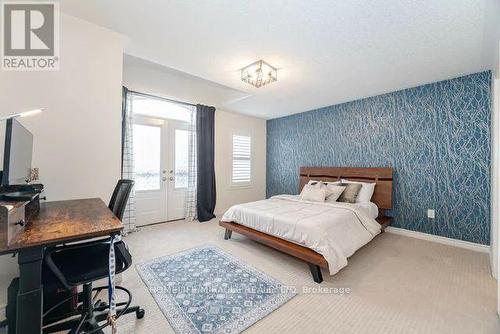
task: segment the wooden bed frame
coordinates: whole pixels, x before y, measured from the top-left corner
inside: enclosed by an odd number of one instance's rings
[[[342,179],[372,183],[376,183],[375,190],[371,201],[375,203],[379,208],[379,215],[376,220],[382,225],[382,230],[392,223],[392,218],[385,215],[385,210],[392,208],[392,193],[393,173],[392,168],[366,168],[344,167],[300,167],[299,194],[303,187],[309,180],[334,181]],[[310,269],[315,282],[320,283],[323,281],[321,272],[321,268],[328,268],[327,262],[323,256],[316,252],[310,249],[285,240],[253,229],[233,222],[220,221],[218,224],[226,229],[224,239],[229,240],[233,231],[246,236],[253,240],[300,259],[306,262]]]

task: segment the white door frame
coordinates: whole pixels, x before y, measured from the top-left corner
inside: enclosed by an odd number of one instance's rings
[[[160,159],[160,190],[136,190],[136,200],[137,226],[141,226],[170,221],[184,219],[184,211],[187,188],[175,188],[175,129],[189,130],[189,122],[147,116],[143,115],[136,115],[134,118],[134,124],[138,124],[150,126],[156,126],[161,128]],[[141,203],[145,207],[151,206],[151,212],[148,217],[148,212],[141,216]],[[144,201],[151,201],[149,204]],[[153,213],[154,209],[157,212]]]
[[[167,183],[167,200],[168,204],[167,217],[169,221],[174,220],[185,219],[185,203],[187,191],[187,187],[179,188],[175,187],[176,180],[175,179],[176,161],[175,157],[176,151],[176,130],[188,130],[189,126],[189,123],[183,121],[173,120],[169,120],[168,127],[169,136],[168,145],[168,162],[167,175],[168,179]]]
[[[168,143],[168,121],[161,119],[138,115],[134,117],[134,124],[136,124],[159,127],[161,129],[160,144],[160,188],[157,190],[136,190],[136,204],[137,226],[142,226],[150,224],[158,223],[167,221],[168,204],[167,193],[167,180],[166,173],[168,165],[168,156],[166,150],[168,150],[166,143]],[[144,214],[145,217],[141,217],[141,201],[156,201],[157,203],[155,209],[158,211],[156,213],[150,212],[148,218],[148,213]]]

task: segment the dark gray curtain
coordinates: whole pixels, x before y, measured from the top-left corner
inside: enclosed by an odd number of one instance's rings
[[[215,135],[214,130],[215,112],[215,108],[198,104],[196,113],[197,137],[197,217],[200,222],[207,221],[215,217],[214,212],[216,201],[216,186],[214,160],[214,140]]]
[[[127,104],[129,91],[126,86],[122,86],[122,125],[121,146],[121,163],[122,179],[123,177],[123,163],[124,151],[126,132],[126,120]]]
[[[133,125],[132,98],[131,94],[127,88],[123,87],[122,94],[122,142],[121,177],[124,179],[134,180],[135,176],[134,169],[133,142]],[[130,194],[122,221],[125,227],[124,232],[127,233],[136,231],[135,191],[133,188]]]

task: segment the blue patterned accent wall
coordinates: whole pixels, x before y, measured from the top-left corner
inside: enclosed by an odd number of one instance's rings
[[[490,109],[491,72],[484,72],[324,108],[267,121],[267,197],[284,193],[298,193],[298,172],[300,166],[325,166],[394,167],[394,207],[391,213],[394,218],[394,226],[416,231],[489,245],[490,209]],[[427,219],[428,208],[436,210],[436,219]]]

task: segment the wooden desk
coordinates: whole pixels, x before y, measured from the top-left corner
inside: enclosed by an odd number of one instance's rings
[[[0,244],[0,254],[18,252],[18,262],[20,271],[19,282],[19,290],[17,300],[17,319],[16,324],[17,332],[22,334],[41,333],[43,308],[42,265],[45,247],[52,245],[117,234],[123,229],[123,225],[102,200],[97,198],[85,199],[41,203],[39,214],[7,243]]]

